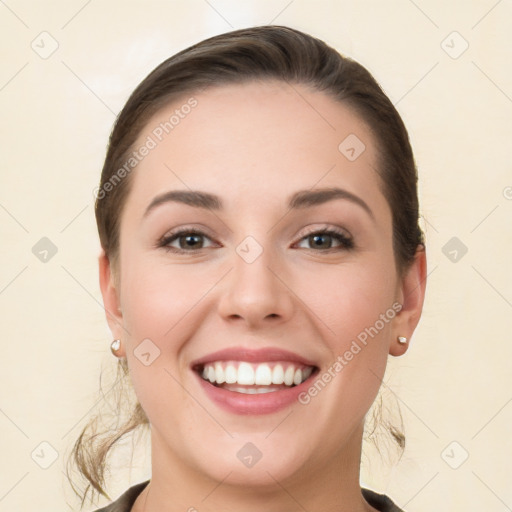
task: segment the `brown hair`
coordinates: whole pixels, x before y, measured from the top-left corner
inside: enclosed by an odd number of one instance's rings
[[[143,80],[131,95],[118,117],[112,131],[102,172],[95,210],[100,242],[114,269],[118,258],[120,218],[130,189],[131,175],[125,168],[138,137],[152,116],[164,106],[188,94],[196,94],[209,87],[260,80],[279,80],[291,84],[302,84],[322,92],[354,109],[369,127],[374,135],[379,157],[377,171],[381,177],[383,193],[392,211],[393,239],[396,267],[401,274],[412,262],[419,245],[423,245],[423,235],[418,223],[417,172],[407,131],[398,112],[372,75],[360,64],[342,55],[322,41],[297,30],[281,26],[260,26],[230,32],[207,39],[180,52],[161,63]],[[108,497],[103,489],[105,461],[109,451],[120,437],[149,422],[138,401],[125,423],[113,433],[96,434],[94,419],[84,428],[73,449],[74,461],[89,483],[83,498],[91,486],[100,493]],[[119,384],[126,380],[128,373],[125,360],[119,360]],[[404,437],[400,430],[390,427],[391,434],[402,448],[404,443]],[[90,428],[94,434],[85,435]]]

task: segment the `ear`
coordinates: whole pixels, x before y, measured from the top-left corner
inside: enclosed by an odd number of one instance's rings
[[[120,307],[119,294],[115,282],[114,276],[108,256],[102,251],[99,257],[99,275],[100,285],[107,322],[114,338],[115,339],[123,339],[124,330],[123,325],[123,316]],[[125,357],[125,344],[121,343],[120,349],[118,352],[118,357]]]
[[[397,301],[402,304],[402,308],[395,318],[393,328],[393,338],[390,345],[389,353],[394,356],[399,356],[404,354],[407,350],[408,344],[402,344],[397,341],[398,336],[405,336],[409,341],[420,319],[422,311],[424,300],[426,284],[426,254],[425,247],[420,245],[417,250],[413,262],[400,280],[398,287]]]

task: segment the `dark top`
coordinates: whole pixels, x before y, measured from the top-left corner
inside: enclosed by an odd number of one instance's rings
[[[103,508],[97,510],[94,512],[129,512],[138,496],[148,484],[149,480],[138,484],[131,487],[114,502]],[[393,503],[390,498],[385,495],[379,494],[367,489],[363,488],[362,493],[366,501],[373,507],[382,512],[405,512]]]

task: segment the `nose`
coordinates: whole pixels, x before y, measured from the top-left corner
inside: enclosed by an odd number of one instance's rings
[[[293,314],[294,308],[293,293],[287,285],[285,276],[278,270],[283,267],[272,254],[270,250],[264,250],[260,256],[254,261],[248,262],[236,252],[233,257],[233,268],[226,277],[218,307],[218,312],[226,321],[243,323],[250,328],[256,328],[271,325],[275,326],[289,320]]]

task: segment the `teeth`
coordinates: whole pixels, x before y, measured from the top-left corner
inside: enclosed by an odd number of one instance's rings
[[[272,383],[277,384],[283,384],[284,382],[284,371],[282,365],[278,364],[274,367],[274,368],[272,372]]]
[[[216,362],[215,367],[215,379],[218,384],[225,382],[225,378],[224,369],[223,369],[221,364]]]
[[[264,364],[262,364],[257,367],[255,375],[255,384],[262,385],[268,385],[272,384],[272,372],[269,366]]]
[[[228,365],[226,369],[225,375],[225,379],[226,383],[232,384],[237,382],[237,377],[238,377],[237,373],[237,369],[232,365]]]
[[[246,387],[242,387],[230,386],[228,390],[233,391],[240,393],[249,394],[258,394],[269,393],[274,392],[280,390],[278,389],[274,389],[266,387],[252,387],[254,388]]]
[[[294,377],[295,373],[295,370],[293,366],[289,366],[286,370],[284,374],[284,384],[290,386],[293,384]]]
[[[313,367],[304,367],[301,365],[293,363],[254,363],[230,361],[230,362],[219,361],[206,364],[203,368],[202,373],[203,379],[215,384],[237,384],[247,386],[263,386],[282,385],[291,386],[298,385],[308,378],[313,371]],[[246,390],[239,392],[256,393],[270,392],[278,389],[258,388],[250,388],[249,392],[246,388],[236,388],[236,386],[229,386],[230,389],[235,391],[239,389]]]
[[[305,379],[309,378],[312,373],[313,369],[312,367],[308,367],[303,370],[302,381],[307,380]]]
[[[250,364],[243,362],[239,364],[238,372],[238,376],[237,380],[238,384],[249,385],[253,385],[255,382],[254,377],[255,377],[253,368]]]

